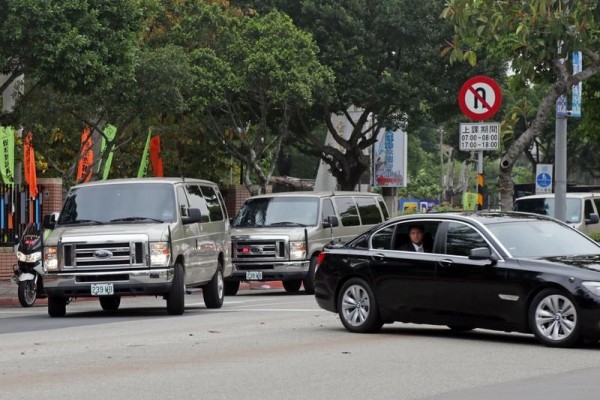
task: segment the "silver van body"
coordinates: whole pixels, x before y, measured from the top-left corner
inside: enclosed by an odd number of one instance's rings
[[[600,204],[600,193],[587,193],[574,192],[566,194],[566,223],[585,234],[600,233],[600,223],[598,223]],[[513,205],[513,211],[530,212],[554,217],[555,213],[555,194],[541,194],[539,195],[531,195],[518,198]]]
[[[232,273],[230,224],[223,199],[216,184],[205,180],[182,178],[143,178],[99,181],[74,186],[69,192],[57,221],[45,220],[45,227],[54,229],[44,242],[45,289],[48,296],[48,311],[51,316],[63,316],[69,298],[85,296],[98,296],[103,310],[117,310],[122,295],[162,295],[167,301],[167,312],[175,315],[183,313],[185,291],[195,287],[202,288],[205,302],[208,308],[221,307],[223,300],[223,279]]]
[[[314,271],[317,257],[324,245],[333,241],[344,242],[367,230],[376,224],[389,219],[389,214],[381,195],[372,193],[354,192],[288,192],[255,196],[246,200],[234,220],[232,228],[232,260],[234,268],[232,276],[225,281],[225,294],[234,295],[238,290],[240,281],[268,281],[281,280],[286,290],[292,292],[298,291],[302,283],[309,294],[314,292]]]

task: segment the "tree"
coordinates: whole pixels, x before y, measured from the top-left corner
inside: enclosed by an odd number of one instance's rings
[[[552,114],[558,97],[569,90],[573,85],[597,75],[600,70],[600,54],[597,49],[600,42],[600,34],[596,1],[566,0],[557,1],[539,0],[524,0],[505,2],[490,0],[448,0],[441,16],[452,22],[455,34],[454,39],[444,51],[452,62],[465,60],[475,64],[477,60],[476,51],[484,50],[498,55],[509,62],[516,75],[525,84],[545,84],[549,85],[533,118],[522,133],[507,149],[500,162],[500,174],[499,181],[503,209],[511,208],[513,185],[511,177],[512,168],[519,157],[543,130]],[[582,51],[585,59],[583,71],[575,74],[569,69],[569,63],[563,62],[563,58],[575,51]]]

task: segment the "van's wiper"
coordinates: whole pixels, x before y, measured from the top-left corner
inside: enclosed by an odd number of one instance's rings
[[[125,217],[123,218],[118,218],[110,220],[109,222],[113,223],[118,222],[128,222],[147,221],[151,221],[161,223],[165,222],[164,221],[150,217]]]
[[[83,219],[76,219],[78,220],[74,220],[61,223],[60,225],[66,225],[85,224],[104,224],[104,222],[96,221],[97,220]]]
[[[307,225],[301,223],[286,221],[280,221],[282,222],[277,222],[266,225],[269,226],[295,226],[306,227]]]

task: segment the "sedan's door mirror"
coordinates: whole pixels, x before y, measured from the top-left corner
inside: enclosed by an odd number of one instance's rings
[[[194,223],[201,222],[202,217],[200,209],[196,208],[188,208],[187,211],[187,216],[183,216],[182,218],[182,222],[184,225]]]
[[[587,225],[592,224],[596,224],[600,222],[600,218],[598,214],[596,213],[591,213],[589,216],[589,218],[585,219],[585,224]]]
[[[477,247],[479,248],[474,248],[469,251],[469,259],[480,260],[490,260],[495,261],[495,257],[493,257],[491,250],[487,247]]]

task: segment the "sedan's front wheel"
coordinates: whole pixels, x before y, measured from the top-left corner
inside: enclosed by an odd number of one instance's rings
[[[362,333],[371,333],[380,330],[383,325],[375,296],[371,288],[364,280],[357,278],[353,278],[344,283],[338,295],[337,304],[338,312],[341,320],[345,328],[351,332]]]
[[[531,304],[529,312],[529,320],[530,326],[536,338],[542,343],[548,346],[555,347],[569,347],[574,345],[580,341],[580,322],[578,318],[578,311],[576,306],[569,296],[563,291],[551,288],[543,290],[534,298]]]

